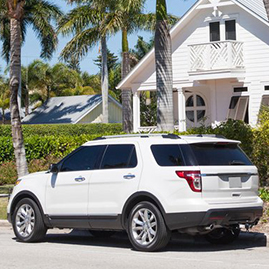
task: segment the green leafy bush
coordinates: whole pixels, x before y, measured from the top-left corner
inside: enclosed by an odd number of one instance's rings
[[[15,161],[10,161],[4,163],[0,165],[0,187],[1,185],[10,184],[14,184],[17,178],[16,167]],[[50,155],[45,158],[41,159],[37,159],[31,160],[28,164],[29,173],[32,173],[40,171],[45,171],[49,169],[49,165],[52,163],[56,163],[62,158],[55,157]]]
[[[74,136],[82,135],[89,134],[87,135],[97,134],[101,135],[105,133],[108,134],[113,134],[122,132],[122,124],[105,124],[100,123],[96,124],[70,124],[36,125],[22,125],[24,137],[35,135],[42,136],[52,135],[67,136],[67,135]],[[0,125],[0,137],[11,137],[11,125]]]
[[[269,190],[265,188],[261,188],[259,191],[259,195],[261,199],[265,202],[269,202]]]

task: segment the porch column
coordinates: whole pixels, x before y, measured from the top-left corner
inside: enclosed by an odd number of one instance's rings
[[[179,132],[183,132],[186,131],[186,120],[185,103],[185,96],[182,88],[178,88],[177,90],[178,94],[178,116]]]
[[[140,124],[140,92],[136,91],[135,91],[133,95],[133,130],[135,133],[139,132]]]

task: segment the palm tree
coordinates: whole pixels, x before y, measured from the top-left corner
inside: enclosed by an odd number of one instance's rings
[[[102,27],[109,13],[109,7],[110,5],[108,0],[99,1],[95,0],[68,0],[69,3],[78,3],[78,6],[68,13],[59,23],[59,31],[64,35],[74,34],[74,36],[70,42],[66,45],[61,54],[61,58],[67,61],[75,55],[76,59],[81,59],[87,54],[89,49],[96,45],[100,40],[101,46],[101,80],[103,115],[103,123],[108,123],[108,90],[109,86],[108,82],[109,78],[107,60],[107,33],[102,31]]]
[[[47,58],[51,57],[57,43],[57,38],[51,22],[53,19],[57,19],[61,14],[60,10],[56,6],[51,4],[44,0],[0,0],[0,30],[0,35],[3,42],[3,54],[7,60],[10,59],[10,98],[11,120],[13,144],[16,162],[18,176],[20,177],[28,173],[28,170],[22,132],[18,101],[17,98],[20,85],[21,65],[21,46],[26,34],[26,26],[31,25],[37,33],[37,37],[40,39],[42,48],[41,57]]]
[[[157,127],[159,131],[174,131],[173,99],[173,88],[172,65],[172,50],[171,39],[169,29],[167,13],[166,0],[156,0],[156,13],[157,19],[155,37],[155,50],[156,72],[157,96]]]
[[[118,27],[122,34],[122,79],[126,77],[130,71],[131,67],[130,54],[128,40],[128,34],[133,33],[139,30],[154,31],[156,24],[156,15],[152,13],[143,13],[144,6],[145,0],[115,0],[114,12],[115,14],[107,25],[107,30],[113,34],[114,30]],[[132,116],[131,97],[132,95],[131,90],[123,90],[122,93],[123,115],[123,127],[124,131],[128,133],[132,131]],[[167,21],[169,24],[173,24],[179,19],[176,17],[171,15],[167,15]]]
[[[263,0],[267,15],[269,21],[269,0]]]

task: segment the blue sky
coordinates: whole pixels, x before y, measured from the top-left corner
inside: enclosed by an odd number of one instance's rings
[[[29,28],[27,32],[26,41],[22,49],[22,64],[27,65],[34,60],[39,58],[40,52],[40,47],[37,39],[34,32]],[[166,0],[168,7],[168,12],[174,15],[178,16],[182,16],[197,0]],[[99,71],[97,66],[92,62],[97,58],[98,54],[99,47],[97,46],[91,50],[85,58],[81,62],[80,66],[82,71],[86,71],[91,74],[95,74]],[[109,39],[108,44],[108,48],[114,53],[118,56],[120,56],[121,44],[121,35],[117,34]],[[70,38],[64,38],[60,36],[59,39],[59,43],[57,51],[54,53],[53,58],[49,61],[52,65],[58,62],[58,57],[61,51]],[[136,43],[138,35],[143,36],[146,41],[154,34],[145,32],[139,32],[129,36],[129,46],[132,48]],[[60,0],[51,0],[51,2],[57,3],[58,6],[61,7],[64,12],[66,12],[71,8],[65,3],[68,1]],[[156,0],[147,0],[145,7],[146,11],[155,12],[155,8]],[[0,66],[2,70],[5,65],[2,59],[0,59]]]

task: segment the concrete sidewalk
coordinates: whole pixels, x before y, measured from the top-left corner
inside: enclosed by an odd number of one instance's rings
[[[10,227],[11,228],[12,227],[10,223],[6,220],[0,220],[0,227]]]

